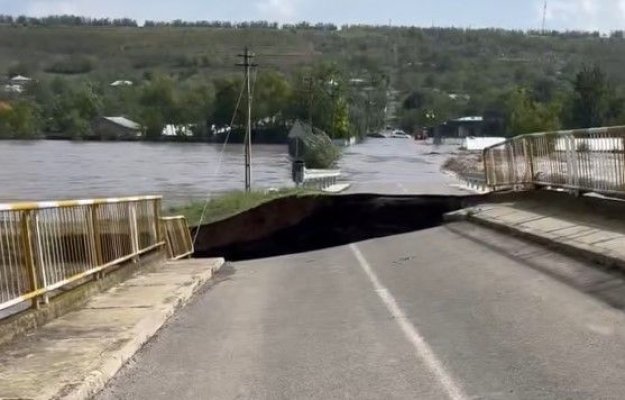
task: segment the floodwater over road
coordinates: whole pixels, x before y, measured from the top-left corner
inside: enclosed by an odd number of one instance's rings
[[[226,145],[220,168],[218,168],[222,146],[214,144],[175,144],[45,141],[22,142],[18,141],[1,141],[0,146],[0,202],[123,196],[154,193],[163,195],[168,203],[179,203],[194,199],[203,199],[212,193],[241,189],[243,185],[243,148],[239,145]],[[414,185],[433,187],[436,191],[453,180],[440,172],[440,166],[453,147],[434,147],[404,139],[371,139],[346,150],[341,164],[346,180],[352,182],[356,191],[387,191],[400,193],[413,190]],[[285,145],[255,145],[253,151],[253,177],[256,187],[282,187],[292,185],[290,178],[290,162]]]

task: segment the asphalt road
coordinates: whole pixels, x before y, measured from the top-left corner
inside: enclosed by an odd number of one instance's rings
[[[623,399],[625,391],[625,315],[618,309],[625,304],[625,285],[622,279],[541,248],[465,223],[458,223],[429,230],[303,254],[239,263],[228,267],[218,281],[177,314],[96,399],[427,399],[559,399]]]

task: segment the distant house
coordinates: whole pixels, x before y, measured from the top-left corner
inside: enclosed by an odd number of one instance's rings
[[[12,77],[10,80],[12,84],[18,84],[23,85],[32,82],[32,79],[21,75],[19,75]]]
[[[468,116],[466,117],[449,120],[433,128],[432,129],[431,136],[445,138],[464,138],[474,136],[483,136],[484,118],[481,116]]]
[[[6,93],[11,94],[21,94],[25,92],[26,86],[32,82],[32,79],[21,75],[17,75],[9,79],[6,84],[2,86],[2,90]]]
[[[471,96],[466,94],[449,93],[448,96],[450,99],[460,101],[467,101],[471,100]]]
[[[167,137],[189,137],[193,136],[192,125],[179,125],[169,124],[164,127],[162,132],[162,136]]]
[[[14,94],[21,94],[23,93],[25,89],[22,85],[14,84],[7,84],[3,86],[3,90],[5,93]]]
[[[140,139],[143,135],[143,127],[138,123],[120,116],[118,117],[99,117],[93,122],[92,127],[95,137],[104,140],[135,140]]]
[[[111,83],[110,86],[112,87],[129,86],[133,86],[134,83],[132,81],[126,80],[118,80],[116,81]]]

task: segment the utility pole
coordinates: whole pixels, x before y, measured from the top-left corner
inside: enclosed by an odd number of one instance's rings
[[[251,81],[251,76],[250,72],[252,67],[256,67],[257,65],[250,62],[255,56],[252,52],[251,54],[246,46],[244,53],[239,55],[244,61],[236,65],[243,67],[245,71],[245,75],[247,99],[247,112],[245,142],[245,188],[246,192],[251,192],[252,173],[251,169],[252,133],[252,104]]]
[[[308,95],[308,121],[312,130],[313,124],[313,118],[314,96],[314,80],[312,74],[304,78],[304,82],[306,85],[306,92]]]

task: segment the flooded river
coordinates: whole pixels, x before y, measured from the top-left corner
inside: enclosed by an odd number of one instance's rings
[[[227,145],[220,164],[221,145],[211,144],[134,143],[47,141],[21,142],[17,141],[0,141],[0,202],[31,200],[42,200],[124,196],[142,194],[162,194],[168,203],[179,203],[194,199],[205,199],[208,194],[243,189],[243,149],[241,145]],[[363,143],[347,149],[340,165],[347,181],[368,189],[396,183],[401,187],[411,183],[438,184],[450,179],[440,173],[440,165],[455,147],[436,148],[405,139],[371,139]],[[290,177],[290,162],[285,145],[255,145],[253,151],[253,180],[256,187],[282,187],[292,185]]]

